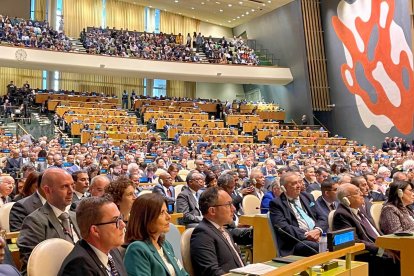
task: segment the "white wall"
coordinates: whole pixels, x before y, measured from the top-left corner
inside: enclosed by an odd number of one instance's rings
[[[201,21],[200,24],[200,30],[201,34],[207,37],[211,35],[214,38],[220,38],[224,36],[227,38],[229,38],[233,37],[233,32],[231,28],[226,27],[213,24],[206,22]]]
[[[231,101],[237,98],[244,99],[245,97],[243,85],[239,84],[225,83],[202,83],[198,82],[196,85],[196,98],[220,99],[220,100],[224,101],[228,100]]]

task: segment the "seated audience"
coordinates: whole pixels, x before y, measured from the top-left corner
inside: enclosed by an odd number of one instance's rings
[[[261,201],[260,209],[262,214],[265,214],[269,212],[269,207],[270,201],[272,201],[275,197],[279,197],[282,192],[280,185],[279,179],[275,179],[270,186],[271,191],[266,192],[263,197]]]
[[[269,215],[275,231],[278,245],[281,256],[295,255],[304,256],[310,256],[316,254],[319,249],[318,243],[322,233],[327,231],[328,227],[327,220],[318,206],[310,195],[301,191],[301,180],[299,176],[296,172],[288,172],[281,176],[280,182],[283,192],[281,195],[270,202]],[[286,232],[302,242],[301,244],[285,233]]]
[[[110,182],[108,178],[104,175],[98,175],[94,177],[93,177],[91,181],[91,183],[89,187],[89,192],[90,196],[94,196],[99,197],[103,196],[105,193],[105,189],[109,184]]]
[[[387,197],[380,191],[378,186],[376,183],[376,178],[374,174],[370,173],[367,173],[363,175],[368,184],[369,190],[368,198],[374,202],[379,201],[386,201],[387,199]]]
[[[176,164],[171,164],[168,168],[167,172],[170,174],[173,179],[173,183],[178,182],[184,182],[184,181],[178,174],[179,170],[180,170],[178,165]]]
[[[119,209],[123,217],[124,223],[128,223],[129,218],[132,206],[136,198],[134,185],[132,181],[125,177],[120,177],[116,180],[111,182],[105,189],[105,193],[112,197],[114,202]]]
[[[179,220],[181,224],[186,226],[186,228],[191,228],[196,226],[202,219],[202,215],[200,210],[198,201],[200,189],[204,188],[205,183],[205,179],[204,175],[195,170],[190,172],[187,176],[187,186],[184,186],[182,192],[177,196],[176,205],[176,209],[178,213],[183,213],[183,217]]]
[[[77,203],[82,199],[86,197],[86,193],[88,189],[89,185],[89,177],[87,172],[85,171],[80,170],[73,173],[72,172],[72,177],[74,181],[74,186],[73,203]]]
[[[306,189],[306,192],[310,193],[311,192],[314,190],[318,190],[321,191],[321,183],[329,177],[329,174],[326,168],[321,167],[317,169],[316,172],[315,182],[312,182],[314,183],[308,185]],[[305,184],[306,186],[306,183]]]
[[[55,238],[61,238],[73,243],[77,242],[81,236],[76,221],[75,213],[69,210],[72,201],[73,191],[73,180],[70,174],[64,170],[59,168],[50,168],[45,171],[43,175],[41,185],[46,197],[46,203],[41,207],[26,217],[23,222],[17,242],[19,249],[22,266],[22,274],[26,276],[27,262],[32,251],[39,243],[46,239]]]
[[[126,270],[129,276],[166,275],[188,276],[188,275],[179,261],[175,256],[172,246],[165,238],[165,234],[169,231],[171,217],[168,213],[167,206],[164,198],[160,194],[153,193],[142,195],[139,199],[135,201],[132,207],[130,221],[127,227],[125,240],[128,245],[125,255],[124,262]]]
[[[356,176],[351,179],[351,184],[352,184],[358,187],[362,193],[364,199],[364,203],[360,208],[361,211],[363,212],[365,216],[372,218],[371,215],[370,209],[371,209],[372,204],[369,197],[368,198],[369,192],[369,188],[367,182],[363,176]]]
[[[15,182],[13,177],[9,176],[5,175],[7,176],[0,176],[0,206],[1,206],[9,202],[12,202],[12,198],[10,196],[13,191],[14,186]]]
[[[377,247],[375,243],[376,238],[381,235],[380,231],[376,229],[372,219],[366,216],[360,209],[364,203],[364,198],[360,189],[352,184],[343,184],[338,187],[337,197],[340,203],[334,214],[333,221],[333,230],[340,230],[348,228],[355,228],[356,242],[361,242],[365,244],[365,249],[368,253],[357,255],[355,260],[367,262],[369,263],[369,275],[400,275],[400,270],[399,263],[395,260],[397,259],[396,254],[391,251]]]
[[[190,246],[191,259],[195,275],[222,275],[229,272],[232,269],[244,266],[237,246],[233,241],[231,236],[223,226],[232,222],[235,209],[232,203],[232,200],[228,193],[217,187],[213,187],[205,190],[200,197],[200,208],[202,212],[203,219],[200,223],[194,230],[191,237]]]
[[[124,231],[126,226],[122,219],[120,212],[115,204],[105,197],[93,197],[84,199],[78,204],[76,217],[82,238],[76,243],[74,248],[65,259],[58,274],[59,276],[80,275],[127,275],[123,263],[121,255],[117,248],[124,243]]]
[[[172,187],[173,182],[173,178],[172,177],[169,173],[165,172],[164,172],[159,175],[158,180],[159,183],[156,184],[153,189],[152,192],[161,194],[166,200],[168,204],[174,204],[175,202],[175,190],[173,186]]]
[[[380,221],[380,227],[384,234],[391,234],[404,231],[407,232],[414,232],[414,214],[412,210],[408,206],[414,203],[413,185],[405,181],[396,181],[391,183],[389,187],[389,193],[387,202],[384,205],[381,212]]]

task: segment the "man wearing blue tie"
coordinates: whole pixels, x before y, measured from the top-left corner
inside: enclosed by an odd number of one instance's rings
[[[327,231],[328,227],[327,219],[323,214],[311,195],[301,191],[301,180],[297,173],[293,172],[288,172],[281,176],[280,182],[283,193],[278,197],[274,199],[270,203],[269,213],[277,238],[278,250],[281,256],[293,255],[310,256],[318,252],[319,247],[318,243],[322,233]]]

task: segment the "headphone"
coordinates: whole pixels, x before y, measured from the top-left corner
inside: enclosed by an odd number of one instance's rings
[[[159,177],[158,178],[158,183],[162,185],[164,184],[162,179]]]
[[[286,189],[284,185],[280,185],[280,188],[283,193],[286,193]]]
[[[343,197],[340,201],[342,201],[340,202],[346,206],[346,207],[350,207],[350,203],[351,204],[348,198],[347,197]]]
[[[397,192],[398,197],[401,199],[402,199],[404,193],[402,189],[398,189]]]

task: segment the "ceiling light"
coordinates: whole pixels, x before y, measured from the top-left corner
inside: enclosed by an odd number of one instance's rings
[[[206,2],[201,2],[202,5],[206,4],[204,3]]]
[[[180,1],[178,0],[173,1],[176,3],[177,3]]]
[[[218,11],[223,12],[223,10],[221,9]]]
[[[237,16],[237,19],[240,19],[240,16]]]
[[[229,23],[231,23],[231,20],[228,20]]]
[[[243,17],[244,17],[244,14],[240,15]]]
[[[244,13],[247,15],[249,15],[249,12]]]
[[[232,7],[232,4],[228,4],[228,7]]]
[[[239,2],[240,5],[243,5],[243,2]]]
[[[196,8],[192,7],[190,8],[193,10]]]
[[[266,6],[265,2],[264,4],[263,2],[262,6]]]
[[[222,4],[220,2],[217,1],[214,3],[218,4]]]
[[[251,9],[252,12],[255,12],[255,9]]]
[[[273,1],[270,0],[266,2],[270,3]]]

